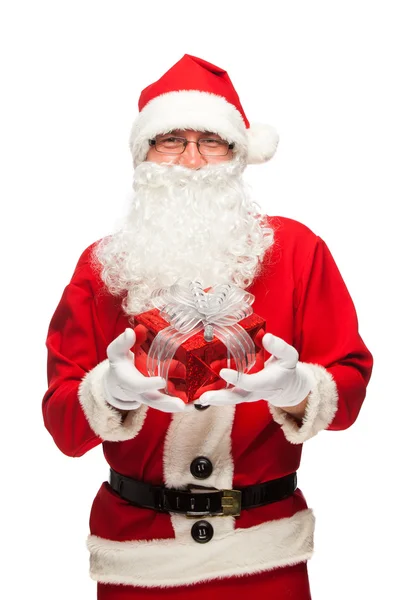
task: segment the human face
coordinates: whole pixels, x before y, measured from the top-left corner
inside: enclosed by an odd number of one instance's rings
[[[193,169],[199,169],[208,164],[217,164],[231,160],[233,156],[233,152],[230,148],[226,156],[204,156],[200,154],[195,143],[191,143],[186,146],[185,151],[181,154],[167,154],[158,152],[153,145],[150,147],[147,155],[146,160],[157,163],[165,163],[173,165],[179,165]],[[172,136],[182,137],[186,138],[189,142],[196,142],[200,139],[205,137],[218,140],[223,139],[217,134],[202,131],[182,130],[175,130],[171,132]]]

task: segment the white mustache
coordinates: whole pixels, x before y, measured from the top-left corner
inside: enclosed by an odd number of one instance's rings
[[[170,165],[147,162],[143,162],[135,169],[133,187],[135,191],[139,191],[143,187],[156,189],[165,187],[172,184],[182,189],[186,186],[201,187],[208,184],[217,187],[221,184],[226,184],[230,179],[239,177],[243,172],[245,165],[240,159],[236,159],[214,165],[207,165],[197,170],[184,167],[180,165]]]

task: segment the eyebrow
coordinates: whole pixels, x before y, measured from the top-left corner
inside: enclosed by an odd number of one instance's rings
[[[185,130],[175,129],[163,134],[164,135],[169,135],[171,134],[179,136],[180,136],[181,133],[183,135]],[[206,132],[200,132],[206,136],[212,135],[216,136],[221,137],[219,133],[208,131],[204,131]]]

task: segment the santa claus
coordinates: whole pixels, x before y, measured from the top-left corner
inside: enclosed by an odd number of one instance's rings
[[[262,216],[242,178],[246,164],[268,161],[276,150],[278,139],[272,127],[250,125],[226,71],[193,56],[187,55],[142,93],[130,140],[135,169],[133,202],[121,229],[85,250],[52,318],[47,341],[49,356],[49,388],[42,403],[45,423],[59,448],[67,455],[80,456],[102,442],[111,480],[102,484],[91,508],[89,544],[91,576],[98,582],[98,599],[218,598],[224,592],[235,598],[249,592],[273,599],[310,599],[306,561],[312,556],[314,517],[295,481],[303,442],[324,429],[346,429],[356,420],[372,370],[372,357],[359,335],[354,305],[326,244],[304,225],[286,218]],[[268,329],[262,340],[265,362],[257,372],[246,373],[224,368],[219,374],[231,386],[204,393],[190,405],[166,391],[166,381],[160,376],[146,376],[139,372],[131,349],[135,342],[134,317],[152,307],[151,296],[156,289],[167,289],[182,278],[201,282],[204,289],[222,284],[254,295],[253,311],[265,319]]]

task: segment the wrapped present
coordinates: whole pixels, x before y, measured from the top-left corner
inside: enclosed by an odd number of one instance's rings
[[[231,284],[217,286],[203,291],[201,282],[181,280],[169,288],[157,290],[152,294],[152,300],[156,308],[135,316],[136,343],[133,350],[135,355],[135,365],[142,374],[152,376],[159,375],[167,381],[166,393],[179,397],[187,403],[195,400],[205,391],[230,387],[219,375],[219,371],[225,367],[236,369],[240,372],[259,371],[264,365],[264,351],[261,341],[265,331],[265,320],[253,313],[251,305],[255,299],[253,295]]]

